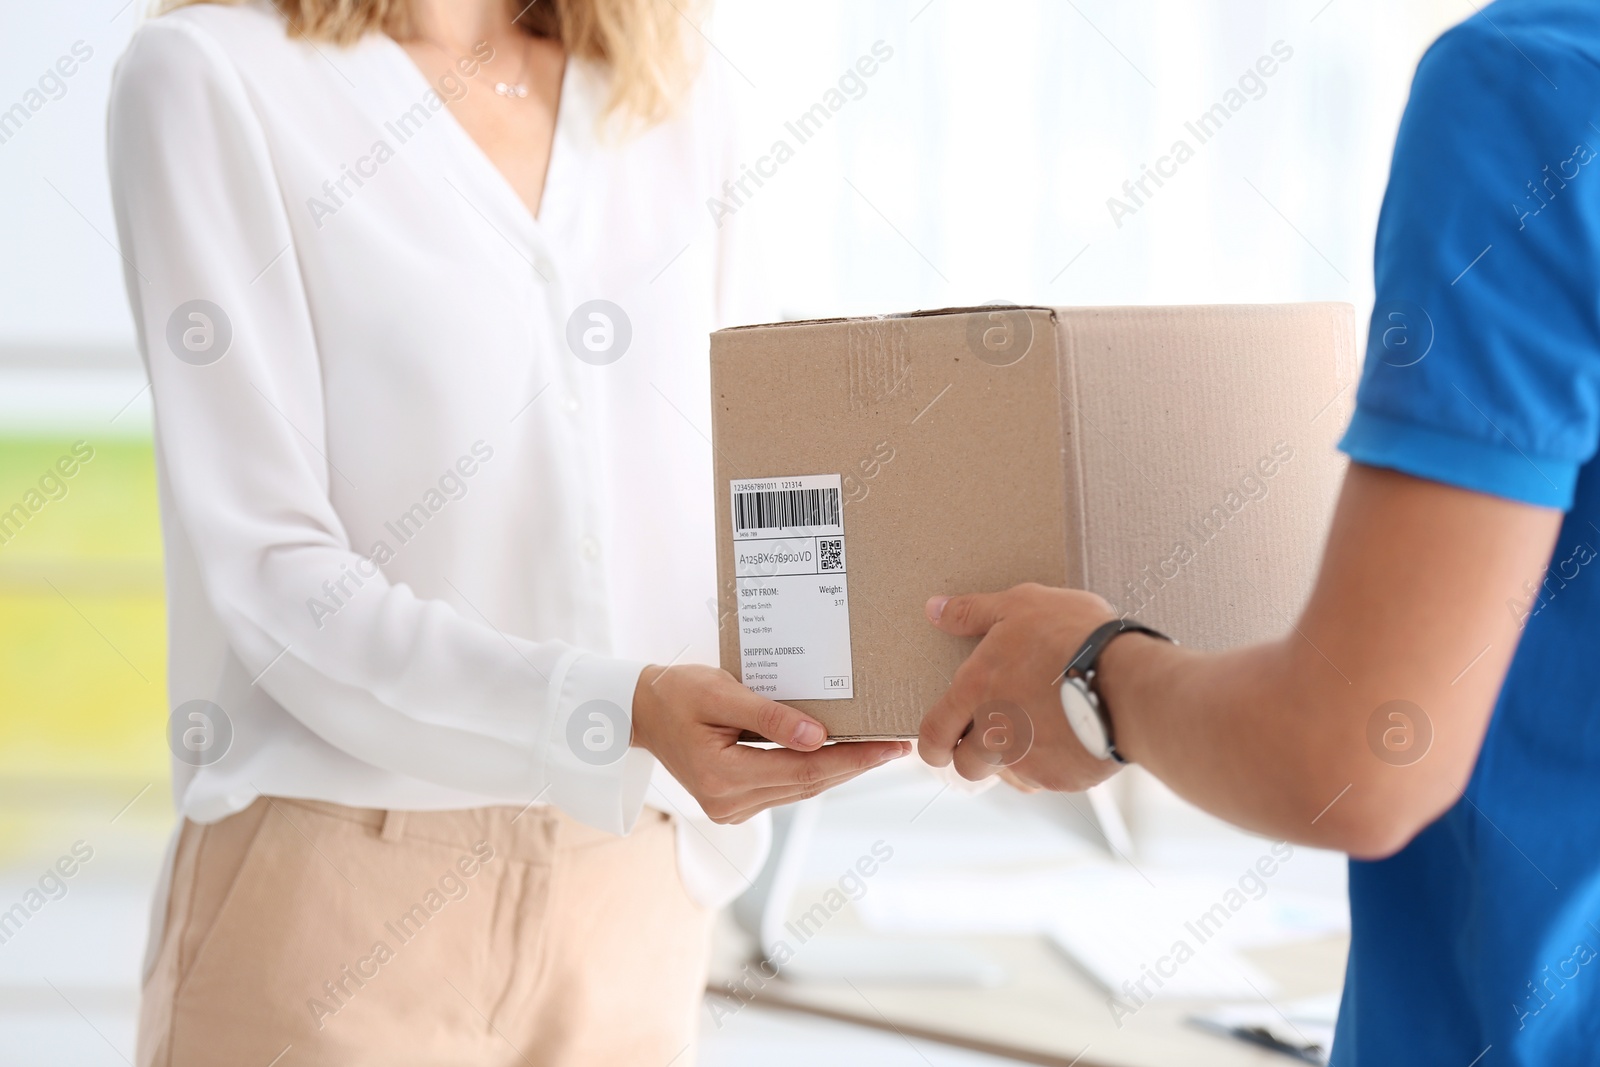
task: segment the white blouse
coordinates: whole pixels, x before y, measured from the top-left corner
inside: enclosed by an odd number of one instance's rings
[[[536,220],[439,96],[494,90],[483,72],[431,86],[397,42],[376,34],[347,49],[287,37],[282,20],[263,4],[191,6],[144,24],[117,65],[109,119],[110,168],[127,285],[152,386],[167,569],[175,795],[189,819],[214,822],[266,794],[408,810],[547,803],[605,831],[627,833],[645,803],[680,816],[680,869],[693,896],[714,907],[744,888],[767,848],[767,823],[717,827],[645,751],[626,748],[634,687],[644,663],[717,662],[707,333],[722,324],[763,319],[731,219],[716,226],[705,203],[734,169],[725,95],[711,66],[678,116],[628,140],[598,129],[605,74],[590,63],[568,62],[541,211]]]

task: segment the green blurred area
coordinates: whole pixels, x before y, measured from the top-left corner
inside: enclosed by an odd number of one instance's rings
[[[81,436],[0,437],[0,860],[29,851],[33,838],[54,833],[49,825],[75,808],[103,810],[107,819],[142,790],[138,819],[167,818],[171,807],[152,802],[167,795],[168,756],[164,741],[166,710],[166,641],[159,520],[152,443],[146,439],[89,440]],[[57,463],[77,446],[74,475],[61,478]]]

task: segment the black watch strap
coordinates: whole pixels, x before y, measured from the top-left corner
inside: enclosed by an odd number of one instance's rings
[[[1128,762],[1116,747],[1114,730],[1108,709],[1095,684],[1098,659],[1108,645],[1116,638],[1127,633],[1141,633],[1177,644],[1171,637],[1150,627],[1119,617],[1102,624],[1090,633],[1061,674],[1064,678],[1077,677],[1095,698],[1092,702],[1106,735],[1108,750],[1113,760],[1124,765]]]

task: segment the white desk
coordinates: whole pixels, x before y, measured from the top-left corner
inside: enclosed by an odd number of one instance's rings
[[[1006,982],[990,989],[863,985],[801,985],[774,978],[755,990],[754,1003],[818,1015],[1050,1067],[1291,1067],[1293,1058],[1198,1029],[1182,1020],[1205,1003],[1153,1000],[1117,1027],[1111,1018],[1104,990],[1077,971],[1059,951],[1040,938],[987,936],[949,939],[970,945],[1006,968]],[[1272,1001],[1280,1002],[1337,990],[1342,982],[1347,943],[1342,937],[1244,953],[1279,984]],[[726,982],[737,978],[752,943],[730,923],[721,924],[710,993],[723,993]],[[843,914],[829,933],[862,933]]]

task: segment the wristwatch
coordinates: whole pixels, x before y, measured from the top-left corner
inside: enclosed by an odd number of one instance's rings
[[[1116,748],[1110,717],[1096,688],[1097,661],[1104,650],[1116,637],[1126,633],[1142,633],[1174,643],[1173,639],[1154,629],[1119,617],[1103,624],[1090,634],[1063,672],[1059,697],[1067,720],[1076,736],[1090,754],[1099,760],[1112,760],[1122,765],[1128,762]]]

